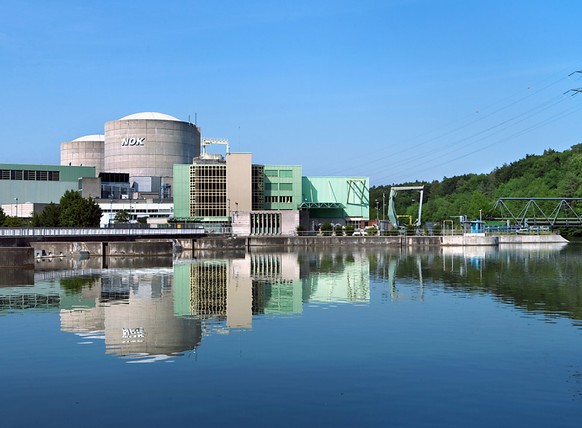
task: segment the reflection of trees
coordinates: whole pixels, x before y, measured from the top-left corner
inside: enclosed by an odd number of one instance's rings
[[[530,312],[541,312],[551,315],[565,315],[575,319],[582,319],[582,291],[580,284],[582,277],[582,267],[579,262],[579,255],[573,250],[543,250],[521,251],[518,246],[513,249],[494,251],[483,257],[474,257],[459,255],[448,256],[436,251],[421,252],[397,257],[398,263],[396,274],[397,281],[407,278],[419,280],[421,275],[425,286],[442,283],[445,288],[467,292],[488,292],[504,302],[513,304]],[[384,274],[388,269],[391,260],[396,256],[379,252],[369,254],[372,279],[389,280]],[[420,258],[421,273],[417,263]]]
[[[91,276],[80,276],[76,277],[62,278],[60,281],[61,288],[65,291],[66,294],[72,295],[76,294],[80,294],[83,288],[92,288],[95,283],[100,280],[100,276],[93,275]]]

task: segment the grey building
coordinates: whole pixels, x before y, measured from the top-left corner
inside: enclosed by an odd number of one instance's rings
[[[130,115],[117,120],[107,122],[105,125],[103,166],[105,171],[111,173],[129,173],[131,181],[137,177],[173,177],[173,164],[180,164],[191,163],[193,158],[199,156],[200,150],[200,129],[192,123],[181,121],[174,117],[159,113],[148,112]]]
[[[97,176],[103,171],[104,147],[104,135],[98,134],[96,135],[89,135],[81,137],[69,142],[65,142],[61,144],[60,159],[60,164],[64,166],[91,166],[95,167]]]

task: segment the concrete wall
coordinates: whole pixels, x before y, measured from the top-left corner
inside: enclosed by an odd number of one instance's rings
[[[78,255],[82,252],[87,252],[91,255],[101,255],[102,251],[102,243],[98,242],[31,242],[30,244],[34,251],[34,256],[37,257],[60,256],[61,254],[68,257]]]
[[[569,241],[561,236],[562,235],[553,234],[551,235],[502,235],[498,236],[500,244],[536,244],[559,243],[568,243]]]
[[[240,237],[207,237],[194,241],[194,250],[233,250],[238,249],[245,248],[246,242],[246,238]]]
[[[101,178],[82,178],[82,194],[81,192],[83,198],[90,198],[97,199],[101,198]]]
[[[295,235],[299,224],[300,215],[298,210],[294,210],[290,211],[281,211],[281,231],[282,235]]]
[[[65,142],[61,144],[60,157],[60,164],[64,166],[91,166],[95,167],[97,176],[103,171],[104,143],[103,141],[77,141]]]
[[[32,248],[8,248],[0,247],[0,268],[10,267],[12,268],[17,267],[21,268],[28,269],[34,268],[34,253]]]
[[[393,237],[344,237],[329,236],[331,237],[315,236],[311,237],[307,236],[296,237],[260,236],[247,237],[248,246],[312,246],[316,247],[337,246],[402,246],[402,238],[397,236]]]
[[[232,216],[233,211],[252,211],[252,155],[249,153],[231,153],[226,155],[226,184],[227,206],[227,215]]]
[[[171,120],[145,119],[114,120],[105,124],[104,163],[104,171],[109,172],[122,172],[129,173],[131,177],[138,176],[151,176],[162,177],[173,176],[173,164],[190,164],[195,156],[199,156],[200,148],[200,136],[199,129],[191,123]],[[123,139],[134,139],[130,144],[124,145]]]
[[[34,250],[34,257],[41,257],[58,256],[62,255],[67,257],[76,256],[86,251],[91,256],[128,256],[143,257],[169,255],[173,253],[173,241],[138,241],[136,242],[32,242],[31,245]]]
[[[153,256],[173,254],[173,243],[169,241],[165,242],[109,242],[107,246],[106,255],[109,256],[130,256],[134,257]]]
[[[494,236],[479,236],[461,235],[456,236],[441,236],[443,246],[488,246],[492,245],[494,246],[499,244],[498,237]]]

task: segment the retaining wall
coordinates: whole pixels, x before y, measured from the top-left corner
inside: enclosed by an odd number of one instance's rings
[[[171,255],[173,251],[173,241],[137,241],[135,242],[35,242],[31,243],[35,257],[64,256],[74,256],[79,254],[85,252],[93,256],[125,256],[127,255],[139,257],[146,256],[156,256]]]
[[[15,247],[0,247],[0,268],[5,268],[9,267],[11,268],[34,269],[34,253],[32,248],[22,247],[23,248]]]
[[[479,235],[475,236],[467,235],[460,235],[456,236],[441,236],[441,245],[444,246],[495,246],[499,244],[499,240],[497,236],[487,236]]]
[[[498,236],[500,244],[545,244],[564,243],[568,243],[569,241],[560,235],[556,234],[552,234],[548,235],[502,235]]]

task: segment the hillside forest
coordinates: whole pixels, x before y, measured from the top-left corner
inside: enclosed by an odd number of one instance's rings
[[[456,216],[466,216],[470,219],[479,219],[480,211],[484,220],[494,218],[497,214],[492,210],[499,197],[526,197],[530,198],[557,197],[561,198],[572,197],[582,197],[582,143],[562,152],[548,149],[541,155],[528,155],[524,158],[509,164],[505,164],[486,174],[467,174],[459,176],[445,177],[440,181],[436,180],[429,183],[415,182],[393,184],[393,186],[417,186],[424,185],[424,199],[422,215],[422,222],[440,222]],[[386,213],[391,185],[370,187],[370,220],[382,219]],[[400,215],[410,215],[414,221],[418,216],[418,193],[399,192],[396,198],[396,212]],[[582,200],[577,207],[573,202],[573,207],[578,213],[582,213]]]

